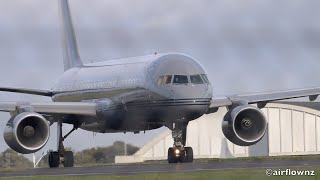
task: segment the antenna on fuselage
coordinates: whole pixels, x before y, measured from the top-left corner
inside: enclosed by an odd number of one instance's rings
[[[59,0],[59,5],[60,12],[62,37],[63,45],[63,52],[64,70],[66,71],[72,67],[76,67],[83,66],[78,50],[76,36],[75,34],[71,16],[69,4],[68,0]]]

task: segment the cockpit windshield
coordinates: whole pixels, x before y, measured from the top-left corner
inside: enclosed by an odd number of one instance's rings
[[[171,84],[171,83],[176,85],[179,84],[189,84],[190,82],[193,84],[210,84],[210,83],[206,75],[207,74],[197,74],[193,75],[189,75],[191,76],[185,75],[168,75],[160,76],[157,83],[160,86],[167,85]],[[190,81],[189,79],[190,77]]]
[[[173,84],[188,84],[188,76],[184,75],[174,75]]]
[[[208,79],[206,74],[201,74],[201,76],[205,83],[211,84],[210,83]]]

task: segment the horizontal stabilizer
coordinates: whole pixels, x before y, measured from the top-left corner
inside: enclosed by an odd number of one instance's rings
[[[38,90],[32,89],[16,88],[0,87],[0,91],[7,92],[19,93],[26,94],[37,95],[41,96],[45,96],[52,97],[53,95],[54,94],[50,91],[46,90]]]

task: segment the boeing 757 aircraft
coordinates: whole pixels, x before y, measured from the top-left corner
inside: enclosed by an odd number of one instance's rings
[[[289,91],[218,97],[213,97],[212,83],[208,80],[205,69],[193,58],[187,55],[176,53],[156,54],[147,56],[105,61],[97,63],[83,64],[78,52],[77,44],[68,2],[67,0],[59,0],[61,15],[61,25],[63,34],[64,52],[64,72],[56,81],[51,90],[39,90],[2,87],[0,91],[30,94],[51,97],[53,102],[42,103],[10,102],[0,102],[0,111],[10,112],[11,117],[6,125],[4,136],[6,143],[15,151],[25,154],[37,152],[47,143],[50,133],[50,125],[57,123],[58,136],[57,141],[57,150],[49,153],[49,166],[53,168],[62,164],[66,167],[72,167],[74,163],[73,152],[64,150],[63,142],[73,131],[79,128],[89,131],[101,133],[126,132],[136,132],[155,129],[165,126],[171,130],[174,142],[172,147],[168,149],[168,163],[175,163],[193,162],[193,151],[191,147],[186,147],[186,134],[188,122],[197,119],[203,115],[216,112],[219,107],[227,107],[228,111],[224,117],[222,125],[223,132],[227,139],[233,143],[242,146],[250,146],[260,141],[266,132],[267,126],[267,120],[261,109],[270,101],[302,97],[308,97],[312,101],[316,99],[320,93],[320,88],[305,89]],[[65,123],[73,125],[73,129],[64,136],[62,132],[62,125]]]

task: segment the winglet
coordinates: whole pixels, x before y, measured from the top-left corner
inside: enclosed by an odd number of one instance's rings
[[[63,38],[63,50],[64,70],[66,71],[72,67],[76,67],[83,66],[78,50],[76,37],[75,34],[71,16],[68,0],[59,0],[60,4],[59,5],[61,20],[61,27]]]

